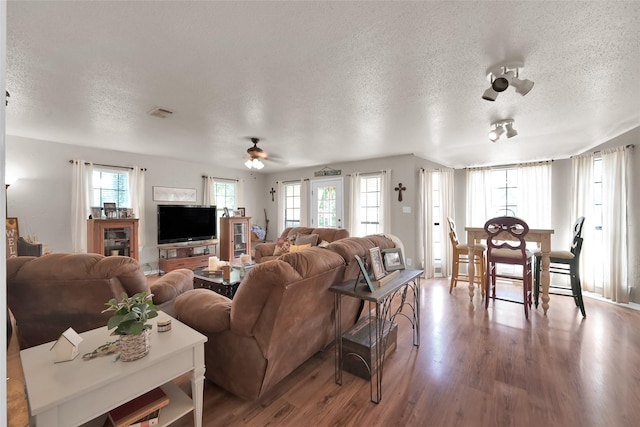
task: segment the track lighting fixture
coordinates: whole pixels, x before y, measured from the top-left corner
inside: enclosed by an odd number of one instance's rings
[[[491,124],[491,129],[488,135],[489,139],[493,142],[497,141],[502,135],[506,133],[507,138],[511,138],[519,134],[517,132],[513,127],[514,119],[506,119],[495,122]]]
[[[489,101],[495,101],[500,92],[505,91],[509,86],[513,86],[516,92],[524,96],[533,88],[535,82],[525,79],[523,80],[519,79],[520,70],[525,65],[521,62],[508,62],[488,68],[487,72],[487,78],[492,85],[484,92],[482,98]]]

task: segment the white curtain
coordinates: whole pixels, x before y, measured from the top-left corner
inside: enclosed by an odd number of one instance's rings
[[[450,239],[448,234],[449,230],[446,220],[447,217],[455,218],[454,191],[454,169],[445,169],[438,172],[440,177],[439,182],[440,187],[439,192],[440,198],[439,202],[440,210],[439,227],[441,235],[440,237],[441,247],[441,273],[442,277],[447,277],[451,274],[452,254],[452,248]]]
[[[382,171],[381,178],[380,203],[381,216],[381,227],[380,228],[382,233],[391,234],[391,200],[392,192],[391,175],[392,169],[386,169]]]
[[[282,181],[278,181],[277,184],[276,194],[277,206],[276,205],[277,213],[276,217],[277,221],[277,237],[280,237],[285,228],[285,214],[284,210],[285,206],[284,201],[285,196],[284,191],[284,184]]]
[[[475,168],[467,170],[467,192],[466,215],[466,226],[471,227],[483,227],[487,220],[496,216],[493,210],[491,168]]]
[[[214,182],[214,178],[209,176],[203,176],[203,205],[210,206],[215,204],[215,198],[214,191],[215,187]],[[219,217],[219,212],[218,215]]]
[[[518,175],[518,217],[523,218],[530,228],[546,229],[551,228],[551,173],[552,169],[550,162],[518,165],[517,169]]]
[[[362,237],[363,235],[361,230],[360,215],[360,172],[352,172],[350,178],[350,195],[349,218],[349,232],[352,237]]]
[[[144,191],[145,177],[145,169],[137,166],[134,166],[129,174],[129,191],[132,211],[138,219],[138,239],[139,253],[141,252],[145,242],[144,240],[145,232],[145,195]]]
[[[309,211],[310,201],[309,197],[310,193],[310,181],[307,179],[301,179],[300,188],[300,201],[301,205],[300,208],[300,226],[307,227],[309,223]]]
[[[425,277],[428,278],[434,277],[435,273],[435,269],[433,251],[433,242],[432,233],[434,221],[433,214],[433,178],[432,171],[427,171],[420,168],[420,190],[419,188],[420,198],[419,231],[422,241],[423,250],[422,251],[422,263]]]
[[[580,264],[580,271],[583,290],[599,293],[604,297],[620,303],[628,303],[630,287],[629,280],[628,247],[629,241],[627,207],[631,187],[630,176],[631,147],[621,147],[601,152],[602,164],[602,231],[594,229],[598,222],[594,217],[599,214],[595,206],[596,197],[594,185],[595,178],[594,167],[595,154],[572,157],[572,218],[586,216],[583,228],[583,243]]]
[[[603,286],[603,296],[615,302],[629,303],[628,260],[628,242],[627,211],[629,182],[628,178],[630,170],[630,154],[631,148],[624,147],[602,151],[603,192],[603,240],[602,257],[604,277]]]
[[[571,158],[572,180],[572,185],[571,189],[572,199],[571,217],[573,221],[581,216],[585,217],[582,234],[583,240],[580,263],[580,272],[582,287],[585,291],[595,292],[597,283],[598,271],[600,268],[599,244],[597,242],[600,236],[595,230],[594,205],[594,179],[593,175],[594,157],[593,153],[585,155],[578,156]]]
[[[83,160],[73,160],[73,169],[71,199],[71,229],[72,251],[86,253],[87,251],[87,220],[91,210],[91,193],[92,185],[93,165]]]

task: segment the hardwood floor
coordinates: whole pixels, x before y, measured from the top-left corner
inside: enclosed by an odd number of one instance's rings
[[[541,308],[532,311],[529,322],[525,320],[522,305],[504,301],[490,301],[488,311],[477,292],[473,304],[469,303],[467,284],[463,282],[449,295],[447,279],[422,280],[421,347],[412,347],[410,323],[398,317],[398,348],[385,362],[382,402],[378,405],[369,401],[369,382],[344,372],[342,386],[335,384],[333,347],[316,355],[283,381],[265,398],[257,402],[246,402],[225,392],[210,382],[205,382],[204,425],[209,426],[420,426],[635,426],[640,418],[640,312],[589,298],[584,301],[588,318],[583,319],[571,298],[552,296],[548,316],[543,316]],[[192,418],[188,416],[174,424],[179,427],[192,425]],[[183,389],[190,390],[188,379],[182,376],[178,381]]]

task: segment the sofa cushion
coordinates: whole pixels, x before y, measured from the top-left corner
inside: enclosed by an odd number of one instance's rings
[[[304,245],[308,244],[311,246],[316,246],[318,242],[318,239],[319,235],[317,234],[298,234],[295,240],[295,245]]]
[[[305,244],[299,245],[290,245],[289,251],[290,253],[299,251],[310,248],[312,245],[309,243]]]

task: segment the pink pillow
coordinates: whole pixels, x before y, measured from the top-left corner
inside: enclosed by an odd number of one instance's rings
[[[276,243],[274,251],[273,256],[279,256],[288,253],[290,249],[290,242],[289,238],[285,237],[279,237],[276,241]]]

